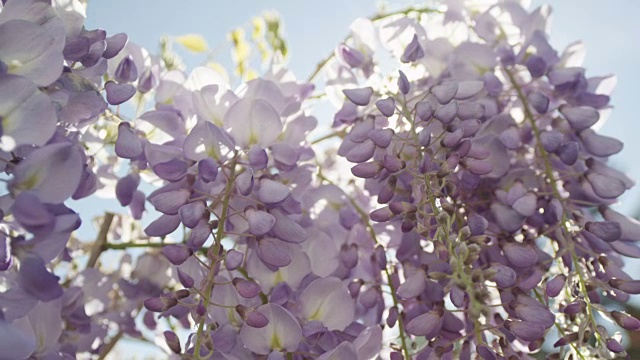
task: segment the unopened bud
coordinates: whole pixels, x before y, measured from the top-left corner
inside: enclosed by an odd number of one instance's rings
[[[348,289],[351,296],[351,297],[356,298],[360,292],[360,290],[364,282],[363,280],[359,279],[355,279],[348,284]]]
[[[464,243],[460,243],[457,248],[457,251],[459,260],[465,262],[467,258],[469,255],[469,251],[466,244]]]
[[[456,210],[454,206],[450,203],[447,201],[441,201],[441,206],[444,211],[445,211],[450,215],[451,215],[455,214]]]
[[[181,348],[180,341],[178,337],[174,332],[170,331],[166,331],[163,333],[166,343],[170,350],[176,354],[180,354],[181,352]]]
[[[236,289],[237,293],[241,296],[245,298],[252,298],[258,295],[261,291],[261,287],[256,283],[252,281],[239,278],[233,278],[232,283]]]
[[[562,311],[566,314],[570,315],[574,315],[579,313],[583,311],[586,305],[584,301],[580,300],[578,301],[577,301],[567,305]]]
[[[615,353],[621,353],[625,351],[625,349],[617,340],[613,338],[606,339],[606,343],[607,349]]]
[[[627,330],[632,331],[636,331],[640,330],[640,320],[628,314],[618,311],[611,311],[611,315],[618,325]]]
[[[448,224],[449,219],[449,215],[445,212],[440,212],[436,217],[437,222],[442,225],[444,225]]]
[[[182,289],[177,291],[176,290],[175,297],[178,299],[182,299],[187,297],[190,296],[190,291],[186,289]]]
[[[466,239],[471,236],[471,231],[468,225],[459,230],[459,237],[462,239]]]
[[[144,305],[147,310],[154,312],[163,312],[168,310],[174,306],[178,303],[177,299],[172,297],[154,297],[148,299],[144,301]]]

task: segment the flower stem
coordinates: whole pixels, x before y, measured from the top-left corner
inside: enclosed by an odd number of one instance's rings
[[[102,252],[106,249],[105,246],[107,243],[107,239],[108,233],[114,218],[115,214],[107,212],[104,216],[98,235],[95,242],[92,247],[88,262],[86,268],[91,268],[95,267],[98,259]]]
[[[224,235],[224,225],[226,221],[229,204],[234,189],[234,185],[236,166],[235,166],[238,156],[237,151],[231,162],[230,173],[225,189],[224,196],[222,203],[222,210],[219,219],[219,223],[216,235],[214,239],[213,258],[210,266],[204,293],[204,307],[206,311],[211,301],[211,293],[214,287],[215,271],[217,256],[219,252],[223,235]],[[204,326],[207,315],[205,313],[199,321],[194,351],[194,358],[200,360],[200,351]]]
[[[579,287],[587,307],[587,312],[591,326],[599,343],[602,339],[596,329],[596,323],[593,309],[586,286],[586,282],[581,268],[581,264],[575,251],[574,244],[570,241],[571,235],[571,231],[568,227],[569,218],[567,214],[562,197],[557,187],[557,180],[553,171],[549,155],[542,145],[540,138],[540,130],[537,125],[529,106],[528,101],[514,75],[510,69],[504,67],[505,72],[516,92],[519,99],[522,103],[524,113],[532,128],[537,144],[537,149],[541,156],[544,163],[545,171],[545,175],[550,184],[553,195],[562,205],[561,228],[566,238],[567,249],[570,254],[575,267],[579,282]],[[583,355],[578,353],[581,357]]]

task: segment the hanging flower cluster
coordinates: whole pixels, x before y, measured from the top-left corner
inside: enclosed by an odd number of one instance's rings
[[[121,338],[151,339],[177,359],[472,359],[529,359],[543,350],[552,358],[609,359],[625,353],[619,330],[640,331],[640,321],[606,301],[625,302],[640,291],[640,283],[623,270],[623,257],[640,258],[640,223],[610,208],[634,182],[607,164],[607,158],[623,150],[621,141],[598,134],[594,128],[609,110],[611,78],[586,76],[579,42],[559,53],[548,42],[546,6],[530,12],[517,1],[471,2],[446,1],[432,8],[415,8],[354,21],[350,35],[306,82],[301,82],[275,60],[264,74],[235,88],[213,67],[198,67],[187,73],[167,52],[155,57],[123,35],[84,29],[85,7],[76,0],[8,0],[0,10],[0,157],[8,189],[0,200],[0,359],[107,357]],[[94,194],[112,196],[129,214],[108,213],[96,220],[99,230],[94,243],[81,242],[74,236],[82,217],[64,203]],[[308,115],[319,90],[338,107],[332,121]],[[335,132],[311,142],[312,130],[326,126]],[[320,73],[325,79],[320,90],[310,83]],[[136,107],[133,117],[119,107],[131,104]],[[619,327],[603,326],[605,318]]]

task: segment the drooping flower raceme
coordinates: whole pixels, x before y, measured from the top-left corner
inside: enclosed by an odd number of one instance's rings
[[[621,269],[621,256],[637,257],[638,222],[608,208],[633,182],[620,172],[607,166],[605,159],[623,149],[618,140],[600,135],[592,129],[609,103],[608,78],[587,78],[579,63],[580,44],[575,44],[560,54],[549,45],[545,31],[548,9],[543,7],[529,13],[514,1],[469,11],[453,8],[443,12],[415,11],[416,17],[394,16],[374,24],[384,49],[396,56],[399,70],[382,81],[340,57],[335,59],[326,75],[337,98],[343,98],[333,126],[349,130],[337,153],[352,163],[352,175],[365,179],[365,187],[380,203],[369,215],[372,221],[386,224],[387,249],[394,249],[396,263],[390,263],[397,299],[402,308],[387,313],[393,324],[398,316],[406,321],[399,324],[403,355],[408,356],[407,342],[422,344],[417,357],[442,356],[469,358],[469,345],[484,359],[526,355],[539,349],[549,328],[556,327],[562,338],[554,346],[582,358],[606,357],[622,348],[606,345],[619,343],[597,321],[596,315],[609,318],[614,315],[601,306],[603,296],[622,303],[630,299],[632,278]],[[439,28],[459,30],[460,38],[442,37]],[[617,321],[626,330],[634,326]]]
[[[8,0],[0,11],[0,153],[8,187],[0,203],[0,355],[1,359],[107,357],[122,337],[155,341],[168,355],[199,359],[465,359],[532,358],[534,353],[552,350],[551,357],[606,358],[625,353],[619,334],[612,334],[599,322],[606,317],[628,332],[640,329],[640,320],[606,305],[605,299],[625,303],[640,287],[623,268],[623,256],[639,257],[640,223],[610,208],[634,182],[605,162],[623,148],[618,140],[598,134],[594,128],[609,108],[610,78],[588,78],[580,63],[579,43],[559,53],[548,44],[546,6],[530,12],[517,1],[462,2],[446,1],[432,8],[415,8],[355,21],[347,38],[311,77],[326,76],[323,88],[299,81],[275,59],[263,76],[234,87],[216,67],[202,66],[187,72],[165,47],[158,57],[119,34],[84,29],[85,7],[77,0]],[[82,217],[64,203],[94,194],[114,198],[129,214],[108,213],[94,220],[99,230],[91,245],[74,237]],[[308,109],[320,92],[338,107],[333,119],[315,119]],[[333,134],[311,141],[312,130],[331,124]]]

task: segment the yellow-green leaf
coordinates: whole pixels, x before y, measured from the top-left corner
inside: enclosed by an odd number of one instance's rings
[[[177,37],[175,41],[183,46],[187,49],[191,51],[196,53],[200,53],[204,52],[208,50],[208,45],[204,37],[198,34],[188,34]]]

